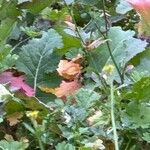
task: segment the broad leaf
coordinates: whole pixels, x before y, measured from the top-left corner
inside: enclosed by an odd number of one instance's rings
[[[132,10],[132,8],[130,4],[126,1],[124,0],[120,0],[120,2],[118,4],[116,8],[116,12],[120,14],[124,14],[131,10]]]
[[[20,52],[18,61],[17,62],[16,66],[18,70],[23,72],[26,73],[29,83],[33,86],[35,91],[37,90],[35,89],[46,81],[51,84],[48,80],[47,77],[48,77],[47,73],[52,72],[56,69],[60,58],[55,52],[54,49],[63,47],[62,39],[61,37],[55,30],[51,29],[47,32],[43,32],[43,36],[40,39],[36,38],[30,41],[29,42],[28,44],[22,47],[22,51]]]
[[[135,32],[130,30],[126,31],[124,31],[119,27],[112,27],[108,33],[109,45],[114,57],[117,64],[120,69],[123,69],[126,63],[139,53],[143,52],[145,49],[145,48],[147,45],[146,41],[142,41],[133,37],[135,33]],[[109,55],[107,44],[105,43],[95,50],[89,55],[89,61],[90,65],[89,66],[90,68],[94,68],[97,72],[100,72],[105,65],[113,64],[113,63],[110,57],[110,53]],[[117,74],[115,70],[114,69],[113,76],[117,76]]]

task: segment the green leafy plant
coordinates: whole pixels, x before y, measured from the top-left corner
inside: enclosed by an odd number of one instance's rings
[[[56,0],[14,0],[10,1],[2,0],[0,2],[0,149],[4,150],[8,149],[17,150],[33,149],[48,150],[102,150],[106,149],[117,150],[146,150],[150,149],[150,119],[149,115],[150,111],[149,102],[150,85],[149,52],[149,28],[147,24],[149,15],[148,10],[148,1],[113,0]]]

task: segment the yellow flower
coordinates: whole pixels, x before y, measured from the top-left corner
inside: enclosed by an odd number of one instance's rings
[[[103,69],[103,72],[110,75],[110,73],[111,75],[114,69],[114,66],[110,64],[106,65]]]
[[[39,116],[38,115],[39,111],[27,111],[26,114],[27,117],[35,119]]]

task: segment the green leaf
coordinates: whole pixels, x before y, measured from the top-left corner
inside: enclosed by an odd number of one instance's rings
[[[122,27],[112,27],[109,32],[109,39],[111,39],[110,45],[111,49],[113,52],[114,57],[116,62],[117,62],[118,66],[123,66],[130,60],[139,53],[143,52],[145,49],[145,48],[147,45],[146,41],[142,41],[139,39],[133,38],[133,37],[135,34],[135,32],[130,30],[126,31],[124,31],[120,28]],[[110,63],[110,57],[108,61],[107,59],[107,63]]]
[[[18,56],[14,54],[15,55],[8,54],[6,57],[3,53],[3,55],[0,55],[0,72],[7,70],[13,67],[16,63]]]
[[[73,124],[76,123],[84,121],[87,116],[87,114],[86,110],[82,107],[78,107],[70,106],[71,107],[67,107],[65,110],[67,114],[71,117],[71,119],[69,123],[72,123],[70,124],[74,123]]]
[[[131,10],[132,10],[132,8],[130,4],[126,1],[124,0],[119,0],[121,1],[117,4],[116,11],[116,12],[120,14],[124,14]]]
[[[35,131],[33,127],[28,124],[24,122],[23,123],[24,127],[28,130],[33,134],[35,134]]]
[[[45,104],[49,103],[50,102],[55,100],[56,98],[56,96],[55,95],[50,93],[46,93],[42,91],[39,89],[37,89],[37,92],[36,97]]]
[[[99,94],[94,91],[88,89],[84,89],[82,88],[76,93],[75,98],[77,103],[80,107],[88,109],[89,107],[94,106],[92,105],[96,102],[95,101],[99,100],[100,96]]]
[[[6,61],[4,59],[7,59],[9,57],[8,54],[9,54],[11,50],[11,46],[7,44],[5,44],[5,40],[4,42],[1,42],[0,45],[0,60],[2,64],[2,61]],[[7,57],[7,58],[6,58],[6,57]]]
[[[136,129],[137,128],[141,127],[144,128],[149,128],[150,122],[150,107],[145,103],[130,102],[127,107],[123,114],[122,115],[123,126]]]
[[[144,77],[142,78],[137,82],[133,85],[132,91],[131,94],[130,92],[128,96],[133,99],[142,101],[143,100],[148,100],[149,101],[150,96],[149,92],[150,94],[150,77]]]
[[[24,107],[28,110],[32,110],[32,111],[36,110],[39,111],[39,115],[44,116],[48,114],[50,110],[49,109],[45,104],[41,102],[38,98],[34,97],[29,97],[22,95],[19,93],[15,95],[16,97],[20,99],[20,102],[19,102],[22,106],[23,107]],[[15,108],[14,106],[13,108]]]
[[[53,0],[43,0],[45,1],[41,0],[32,0],[32,2],[29,2],[21,3],[19,6],[20,9],[26,9],[32,13],[36,14],[37,13],[38,13],[45,8],[53,3]]]
[[[82,57],[84,54],[84,53],[81,49],[75,48],[70,49],[66,54],[65,53],[66,58],[71,60],[76,57],[78,56],[76,55],[80,54]]]
[[[124,31],[120,28],[122,27],[112,27],[108,33],[109,45],[114,57],[117,64],[121,71],[121,69],[123,69],[126,63],[139,53],[143,52],[145,49],[145,48],[147,45],[146,41],[142,41],[133,37],[135,33],[135,32],[130,30],[126,31]],[[110,53],[109,55],[107,44],[105,43],[98,48],[89,54],[89,67],[97,71],[97,72],[101,72],[102,68],[106,65],[113,64],[113,63],[110,57]],[[114,70],[114,71],[112,74],[113,77],[117,78],[118,74],[117,75],[116,70]]]
[[[20,14],[20,10],[18,8],[17,10],[16,4],[17,6],[17,1],[15,0],[8,1],[6,0],[1,0],[0,15],[0,19],[2,20],[7,18],[11,18],[16,19],[16,17]]]
[[[92,150],[92,148],[82,147],[80,147],[79,150]]]
[[[75,150],[75,147],[71,144],[64,142],[60,143],[58,143],[56,147],[55,146],[56,150]]]
[[[81,48],[81,44],[80,39],[70,35],[66,33],[62,27],[58,26],[54,28],[56,29],[56,31],[61,35],[64,43],[64,47],[60,49],[59,49],[56,51],[60,54],[58,55],[62,55],[66,54],[66,51],[67,53],[70,49],[75,48]]]
[[[56,23],[61,24],[59,23],[64,22],[64,19],[67,14],[67,10],[68,11],[66,7],[63,8],[59,10],[58,9],[56,10],[57,9],[52,9],[48,7],[46,7],[41,13],[42,17],[52,21],[58,22]]]
[[[0,34],[1,32],[0,37],[0,42],[2,42],[2,41],[7,39],[7,38],[14,26],[15,21],[16,20],[12,19],[7,18],[7,19],[1,21],[0,28]]]
[[[55,69],[56,69],[60,59],[60,56],[57,55],[55,51],[56,48],[59,48],[58,49],[63,47],[63,44],[61,36],[55,31],[55,30],[51,29],[47,32],[43,32],[43,36],[40,39],[36,38],[30,41],[29,42],[28,44],[22,47],[22,51],[19,54],[19,58],[17,62],[16,67],[18,70],[23,72],[26,73],[28,81],[34,88],[35,91],[37,87],[41,85],[43,85],[44,82],[47,82],[51,84],[48,78],[48,74],[47,73],[55,71]],[[51,81],[55,78],[53,76]]]
[[[21,112],[25,110],[25,107],[20,103],[16,101],[12,100],[12,98],[9,98],[9,101],[5,104],[4,109],[4,111],[8,114],[6,115],[10,115],[16,112]]]
[[[1,140],[0,143],[0,149],[3,150],[25,150],[26,149],[26,145],[24,143],[16,141],[11,141]]]
[[[89,5],[93,6],[91,5],[95,5],[100,1],[96,0],[78,0],[76,1],[82,4]]]
[[[6,60],[6,56],[10,53],[11,47],[10,45],[6,44],[6,41],[8,37],[14,26],[15,22],[15,21],[16,20],[12,19],[7,18],[7,19],[2,20],[0,26],[0,34],[1,32],[0,37],[0,61],[4,60],[5,58]]]
[[[148,47],[145,51],[138,55],[133,59],[132,59],[131,63],[135,66],[135,70],[140,74],[143,74],[143,76],[149,76],[150,74],[150,66],[149,68],[150,62],[150,48]]]
[[[149,143],[150,143],[150,133],[146,133],[148,132],[144,133],[143,132],[143,137],[142,138]]]

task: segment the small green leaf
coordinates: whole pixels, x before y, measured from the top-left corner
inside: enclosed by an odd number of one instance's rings
[[[84,89],[82,88],[76,93],[75,98],[76,100],[78,105],[81,107],[88,109],[89,107],[94,106],[92,105],[96,102],[95,101],[99,100],[100,96],[99,94],[94,91],[88,89]]]
[[[34,14],[38,13],[46,7],[52,4],[53,0],[43,0],[45,1],[41,0],[32,0],[32,2],[29,2],[21,3],[19,6],[20,9],[26,9],[32,13],[34,13]]]
[[[132,92],[128,95],[130,95],[132,99],[143,101],[141,100],[148,100],[149,101],[150,96],[149,92],[150,94],[150,77],[144,77],[142,78],[137,82],[133,85]]]
[[[55,146],[56,150],[75,150],[75,147],[71,144],[64,142],[60,143],[58,143],[56,147]]]
[[[58,26],[54,28],[56,29],[56,31],[61,35],[64,43],[64,47],[60,49],[57,49],[57,51],[59,55],[63,55],[67,53],[65,52],[68,52],[70,49],[75,48],[81,48],[81,44],[80,39],[70,35],[66,33],[62,27]]]
[[[122,114],[122,119],[124,128],[125,127],[132,128],[136,129],[141,127],[145,129],[145,128],[149,128],[150,120],[150,107],[145,103],[138,103],[134,101],[135,102],[130,102],[126,108],[126,109]]]
[[[2,41],[7,39],[9,34],[10,34],[10,33],[14,26],[15,20],[13,19],[8,18],[4,20],[3,19],[0,25],[0,34],[1,32],[0,37],[0,42],[2,42]]]
[[[25,150],[26,149],[26,145],[24,143],[16,141],[11,141],[1,140],[0,143],[0,149],[5,150]]]
[[[89,5],[93,6],[91,5],[95,5],[100,1],[96,0],[78,0],[76,1],[82,4]]]
[[[149,143],[150,143],[150,133],[146,133],[148,132],[144,133],[143,134],[143,139]]]

